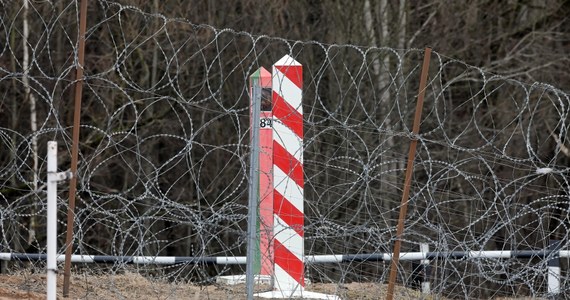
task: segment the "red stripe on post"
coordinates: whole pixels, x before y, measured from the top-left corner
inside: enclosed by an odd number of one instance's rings
[[[302,286],[305,287],[304,276],[304,266],[303,262],[299,259],[287,249],[287,247],[282,244],[277,240],[274,241],[275,257],[275,263],[281,267],[282,269],[286,270],[289,275],[298,283]]]
[[[293,132],[301,138],[303,138],[303,116],[277,93],[274,90],[273,95],[274,104],[273,102],[273,117],[280,120],[283,124],[290,128]]]
[[[303,86],[302,66],[279,66],[275,65],[275,68],[285,75],[288,79],[292,81],[297,87],[302,88]]]
[[[274,190],[273,199],[274,200],[273,205],[274,213],[282,220],[292,229],[296,231],[301,237],[304,237],[304,231],[303,227],[304,223],[304,216],[302,212],[301,212],[276,190]]]
[[[274,139],[273,144],[273,154],[274,152],[273,160],[273,164],[281,169],[285,173],[298,185],[302,188],[304,188],[303,165],[292,155],[277,142]]]

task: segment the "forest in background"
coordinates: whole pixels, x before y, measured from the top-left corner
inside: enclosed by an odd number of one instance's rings
[[[306,242],[311,251],[328,254],[354,251],[355,244],[364,243],[359,252],[390,251],[403,181],[403,163],[408,144],[395,142],[393,138],[411,126],[421,52],[410,49],[434,48],[444,61],[457,60],[459,67],[441,77],[454,78],[478,68],[488,74],[501,76],[501,81],[481,89],[498,90],[482,100],[473,95],[482,83],[467,84],[468,80],[446,89],[446,120],[436,123],[437,104],[428,105],[421,131],[434,133],[425,137],[426,143],[445,140],[449,134],[465,148],[476,149],[481,143],[477,131],[463,131],[478,122],[480,131],[494,137],[486,143],[494,146],[487,166],[469,164],[463,171],[487,176],[487,167],[498,182],[506,182],[528,171],[524,159],[568,167],[570,153],[564,153],[568,124],[554,102],[541,101],[521,122],[532,134],[530,140],[510,122],[518,118],[520,99],[541,99],[542,95],[526,95],[507,79],[528,84],[543,82],[567,95],[570,90],[570,18],[570,3],[566,1],[414,1],[232,1],[90,1],[85,62],[86,86],[83,97],[78,216],[78,251],[87,253],[165,255],[221,255],[242,253],[244,247],[248,131],[246,77],[259,66],[268,67],[288,50],[279,39],[301,46],[293,47],[307,74],[305,99],[323,101],[321,109],[311,109],[315,103],[304,104],[314,113],[307,117],[306,173],[307,189],[308,236],[326,236]],[[31,1],[27,14],[19,1],[3,1],[1,18],[0,81],[0,205],[3,209],[3,251],[34,252],[43,250],[41,190],[43,176],[34,177],[31,136],[38,136],[39,153],[45,153],[45,141],[54,138],[60,141],[61,166],[68,166],[73,108],[74,56],[77,38],[77,10],[75,1]],[[530,214],[502,228],[481,212],[488,208],[487,203],[447,205],[421,201],[424,190],[417,188],[417,204],[410,215],[426,222],[409,224],[407,237],[412,251],[421,238],[440,239],[441,228],[429,227],[442,221],[455,235],[452,241],[465,241],[470,232],[461,232],[470,222],[459,216],[480,216],[484,220],[469,229],[476,233],[492,232],[475,246],[484,248],[539,247],[549,238],[567,240],[566,227],[570,222],[566,207],[558,209],[533,203],[533,199],[549,195],[563,195],[570,190],[564,179],[544,179],[528,187],[504,186],[505,200],[546,209],[540,216],[550,220],[537,225],[542,231],[522,226],[537,217]],[[465,179],[446,178],[432,183],[434,198],[448,200],[459,195],[468,200],[497,196],[487,179],[475,183]],[[436,143],[419,152],[419,162],[442,160],[458,163],[469,158],[473,152],[450,149]],[[360,166],[346,156],[379,165],[370,179],[363,179]],[[353,280],[359,276],[340,274],[332,267],[315,276],[327,281],[344,275]],[[363,63],[358,50],[378,47],[378,58]],[[30,98],[36,98],[39,128],[31,128]],[[433,180],[423,163],[414,176],[419,183]],[[350,127],[371,116],[375,117],[370,126],[355,134]],[[29,25],[28,50],[23,45],[23,19]],[[356,87],[353,76],[363,64],[368,67]],[[249,48],[261,48],[259,57],[251,58],[245,54]],[[269,36],[252,47],[251,36]],[[134,10],[117,17],[117,12],[130,5]],[[502,162],[500,154],[522,159]],[[324,109],[338,110],[338,121]],[[527,152],[529,143],[537,151],[529,158]],[[446,124],[445,133],[437,131],[441,123]],[[351,99],[365,103],[357,109]],[[516,216],[515,207],[503,207]],[[398,74],[409,75],[411,79],[401,79]],[[439,94],[434,86],[432,100]],[[476,110],[483,101],[485,110]],[[60,196],[66,199],[66,186]],[[346,228],[330,228],[339,224]]]

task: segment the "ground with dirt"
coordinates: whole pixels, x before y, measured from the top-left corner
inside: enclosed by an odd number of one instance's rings
[[[187,283],[170,283],[146,278],[141,275],[133,273],[116,275],[83,275],[77,274],[72,276],[70,290],[68,299],[95,299],[99,300],[114,299],[135,299],[139,300],[154,299],[230,299],[234,300],[246,298],[244,285],[229,286],[220,284],[204,286],[200,286]],[[46,299],[46,276],[42,274],[37,274],[23,272],[9,275],[0,274],[0,300],[15,299]],[[337,295],[344,299],[383,299],[385,294],[385,285],[369,283],[351,283],[346,285],[330,284],[313,284],[308,286],[306,290]],[[422,298],[419,292],[407,289],[397,288],[398,299],[418,299]],[[58,299],[64,299],[62,295],[63,275],[58,275]],[[257,286],[256,289],[260,291],[268,290],[268,286]]]

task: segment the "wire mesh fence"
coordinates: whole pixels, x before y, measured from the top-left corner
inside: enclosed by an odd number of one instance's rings
[[[268,68],[286,53],[304,65],[304,239],[306,256],[339,255],[350,257],[393,252],[408,147],[412,138],[419,140],[401,251],[417,253],[424,242],[432,252],[475,251],[544,251],[552,240],[560,241],[560,249],[568,249],[569,196],[568,167],[568,94],[548,84],[523,82],[497,75],[433,51],[420,134],[414,136],[411,129],[419,81],[423,50],[334,45],[311,41],[296,41],[192,23],[110,1],[99,0],[89,12],[79,158],[76,214],[74,224],[73,248],[76,255],[217,258],[246,256],[248,166],[250,149],[249,76],[261,67]],[[19,4],[5,5],[0,17],[0,146],[0,252],[46,254],[46,142],[52,139],[59,142],[60,171],[70,168],[73,71],[76,65],[78,9],[74,1],[67,4],[34,3],[26,16]],[[537,297],[547,296],[547,263],[557,252],[542,256],[497,258],[490,257],[432,258],[431,263],[431,295],[448,298]],[[102,265],[76,264],[73,272],[105,275],[117,284],[126,273],[144,277],[150,286],[175,281],[166,289],[183,291],[182,284],[214,286],[219,276],[245,274],[245,265],[175,260],[173,264],[131,264],[119,258]],[[389,265],[385,260],[349,259],[326,263],[306,263],[305,275],[313,287],[347,298],[365,297],[346,287],[358,286],[380,293],[386,283]],[[398,264],[398,285],[418,288],[417,266],[405,259]],[[65,228],[67,185],[59,186],[59,229]],[[561,293],[566,292],[568,258],[561,258]],[[20,263],[4,263],[4,272],[25,268]],[[218,292],[224,297],[245,292],[222,288]],[[26,36],[21,26],[27,17],[32,28]],[[60,230],[57,240],[62,254],[65,232]],[[410,289],[399,292],[415,297],[426,297]],[[126,297],[120,289],[110,289],[117,298]],[[33,268],[44,268],[42,260],[31,263]],[[185,298],[174,291],[172,298]]]

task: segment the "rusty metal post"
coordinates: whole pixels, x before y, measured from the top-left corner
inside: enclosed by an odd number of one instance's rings
[[[421,73],[419,90],[412,132],[414,136],[411,141],[409,151],[404,184],[398,221],[396,237],[391,262],[387,295],[386,300],[392,300],[394,296],[394,290],[397,273],[397,268],[399,260],[401,244],[401,237],[403,233],[404,223],[406,217],[410,191],[413,170],[417,144],[417,138],[415,137],[419,132],[424,99],[431,54],[431,48],[426,48],[425,50],[423,64]]]
[[[84,76],[84,65],[86,30],[87,0],[81,0],[80,7],[80,19],[78,39],[78,61],[76,67],[75,96],[74,107],[74,117],[72,139],[72,148],[71,169],[72,177],[70,181],[69,192],[69,206],[67,214],[67,228],[65,248],[64,281],[63,290],[63,297],[69,297],[70,272],[71,264],[72,245],[75,211],[75,202],[77,179],[77,173],[79,140],[82,92]]]

